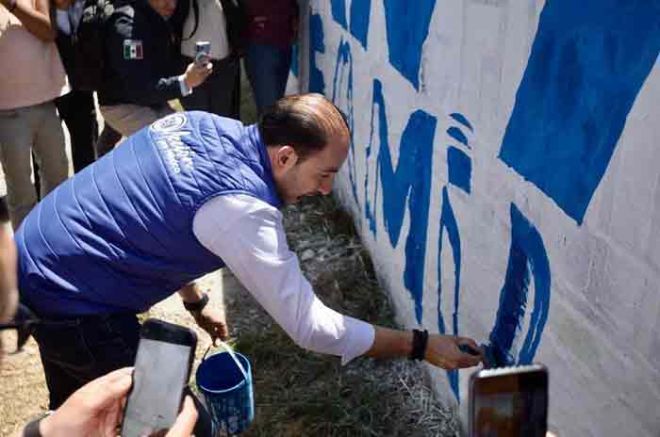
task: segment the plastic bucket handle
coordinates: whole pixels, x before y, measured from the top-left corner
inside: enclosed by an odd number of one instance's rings
[[[247,380],[248,376],[246,371],[240,361],[235,354],[232,348],[226,343],[222,340],[218,338],[218,341],[223,348],[227,351],[242,374],[244,379]],[[216,344],[212,343],[207,349],[202,357],[202,361],[204,361],[210,349]]]

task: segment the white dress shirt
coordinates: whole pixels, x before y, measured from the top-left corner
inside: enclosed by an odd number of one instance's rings
[[[343,364],[368,351],[373,344],[375,332],[372,325],[337,312],[324,305],[314,293],[311,285],[303,275],[296,255],[289,249],[283,227],[281,212],[265,202],[246,194],[225,194],[209,200],[196,212],[193,223],[193,232],[203,246],[221,258],[239,280],[263,307],[299,346],[317,352],[341,356]]]

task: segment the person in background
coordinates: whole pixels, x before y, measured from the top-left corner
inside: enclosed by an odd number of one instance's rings
[[[65,123],[69,132],[71,141],[71,150],[74,172],[78,172],[95,160],[95,149],[98,136],[98,128],[93,92],[80,90],[75,80],[76,76],[70,73],[74,67],[76,61],[73,46],[78,25],[83,12],[84,0],[53,0],[57,35],[56,44],[71,86],[72,91],[54,100],[60,116]]]
[[[64,135],[54,100],[69,91],[64,69],[54,41],[56,33],[50,19],[50,8],[48,0],[0,0],[0,96],[0,158],[6,179],[9,214],[14,228],[18,228],[22,220],[37,202],[37,194],[31,179],[31,156],[33,151],[38,164],[42,197],[68,177],[68,161],[65,151]]]
[[[241,0],[240,3],[244,11],[246,23],[245,30],[246,47],[245,56],[245,66],[248,78],[252,88],[258,112],[262,113],[265,108],[273,104],[284,95],[292,59],[292,45],[297,35],[298,13],[299,15],[297,0]]]
[[[21,434],[26,437],[39,436],[47,437],[56,436],[115,436],[117,428],[121,420],[123,407],[132,383],[132,368],[124,368],[112,372],[89,383],[74,393],[60,408],[48,415],[40,417],[28,423]],[[0,329],[9,327],[9,321],[16,310],[18,298],[16,282],[16,249],[7,225],[9,218],[5,198],[1,196],[0,201]],[[167,436],[172,437],[191,436],[198,414],[191,397],[186,397],[182,411]],[[0,334],[0,366],[5,348],[2,344],[3,338]]]
[[[57,34],[56,43],[66,71],[72,91],[65,95],[58,98],[55,102],[60,116],[67,126],[71,139],[72,158],[74,172],[80,171],[98,157],[102,156],[114,147],[123,136],[106,123],[104,123],[103,130],[99,136],[98,129],[97,115],[92,91],[81,90],[75,79],[76,75],[71,73],[75,67],[78,54],[74,48],[77,29],[82,16],[85,0],[54,0],[54,13],[57,25]]]
[[[191,63],[182,72],[180,49],[182,24],[189,7],[188,0],[139,0],[134,2],[118,2],[106,24],[104,73],[98,96],[101,112],[105,121],[123,136],[128,136],[145,126],[174,111],[168,106],[168,101],[191,94],[195,88],[203,83],[212,71],[212,64],[201,67]]]
[[[186,110],[202,110],[222,116],[240,119],[240,65],[239,56],[242,51],[241,30],[243,20],[240,9],[233,0],[190,0],[190,11],[183,26],[183,37],[181,50],[187,64],[192,62],[195,54],[195,42],[200,41],[210,41],[210,58],[213,64],[213,71],[206,81],[195,89],[194,93],[185,96],[180,99],[183,106]]]

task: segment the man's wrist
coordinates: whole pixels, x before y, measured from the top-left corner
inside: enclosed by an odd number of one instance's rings
[[[189,302],[183,301],[184,308],[188,311],[193,313],[197,312],[201,312],[208,303],[209,301],[209,296],[207,293],[203,293],[201,297],[198,301],[194,302]]]
[[[413,329],[412,345],[412,349],[409,356],[410,360],[418,360],[420,361],[425,359],[428,340],[429,335],[427,330],[421,330]]]

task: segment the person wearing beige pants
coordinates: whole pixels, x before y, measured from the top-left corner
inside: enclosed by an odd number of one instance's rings
[[[39,169],[39,175],[41,182],[41,198],[68,177],[68,161],[65,151],[65,141],[62,127],[52,100],[36,105],[14,109],[0,110],[0,157],[6,180],[8,207],[13,228],[17,229],[23,219],[36,203],[38,199],[31,177],[31,153],[33,150]]]

